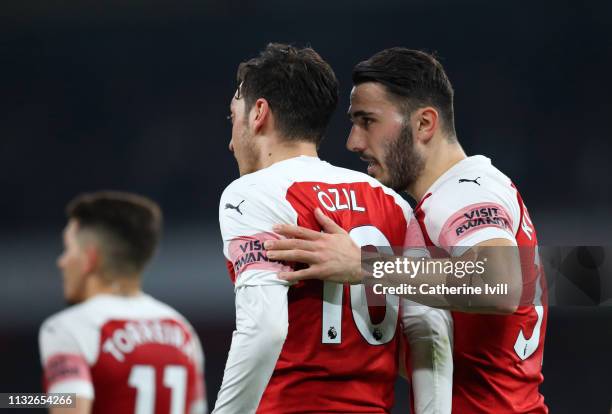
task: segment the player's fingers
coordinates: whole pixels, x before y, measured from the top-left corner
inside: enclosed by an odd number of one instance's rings
[[[279,272],[277,276],[280,279],[288,281],[295,282],[302,280],[316,278],[316,273],[310,268],[302,269],[297,271],[287,272]]]
[[[310,264],[316,263],[316,257],[311,252],[302,250],[276,250],[267,252],[267,257],[272,260],[279,261],[288,261],[301,263]]]
[[[264,242],[264,248],[269,251],[274,250],[301,250],[310,251],[314,250],[314,242],[309,240],[293,239],[282,239],[278,240],[268,240]]]
[[[320,232],[294,225],[284,224],[278,224],[273,227],[274,232],[282,235],[286,237],[296,238],[306,240],[314,240],[320,237]]]
[[[333,220],[325,215],[320,208],[317,207],[314,212],[315,213],[315,217],[322,228],[326,233],[347,233],[344,229],[336,224]]]

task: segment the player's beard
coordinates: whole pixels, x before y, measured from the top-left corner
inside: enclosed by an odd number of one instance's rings
[[[237,159],[239,164],[240,176],[257,171],[260,163],[257,147],[254,141],[250,128],[246,127],[243,131],[240,138],[240,155]]]
[[[397,137],[389,142],[385,148],[384,159],[384,164],[388,177],[383,184],[399,192],[407,190],[418,178],[421,174],[425,165],[425,161],[420,153],[418,153],[414,145],[414,141],[412,131],[410,125],[404,125]]]

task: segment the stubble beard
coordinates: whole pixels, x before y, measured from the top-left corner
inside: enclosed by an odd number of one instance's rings
[[[424,169],[425,161],[421,155],[417,151],[414,145],[414,141],[412,131],[410,125],[404,125],[397,137],[389,142],[385,150],[384,159],[384,163],[388,177],[383,184],[398,192],[405,191],[416,182]]]

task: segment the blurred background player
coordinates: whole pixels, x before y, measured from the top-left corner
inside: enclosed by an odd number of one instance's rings
[[[453,411],[461,413],[544,413],[549,412],[538,389],[543,379],[541,372],[546,321],[545,278],[540,276],[536,232],[522,199],[512,181],[493,166],[488,158],[480,155],[467,157],[457,139],[454,124],[453,89],[441,64],[432,56],[424,52],[402,48],[390,48],[382,51],[355,66],[349,113],[353,126],[347,142],[347,149],[359,153],[368,164],[368,173],[398,191],[405,191],[418,201],[415,213],[428,245],[444,249],[446,257],[458,257],[469,251],[478,252],[479,258],[486,254],[490,265],[494,262],[501,272],[487,272],[486,276],[499,279],[488,283],[507,283],[515,288],[512,300],[492,302],[485,299],[486,307],[469,306],[484,300],[481,294],[445,303],[453,310],[454,346]],[[314,233],[292,227],[277,230],[282,234],[311,240],[288,240],[266,244],[267,249],[290,249],[267,254],[277,260],[295,260],[309,264],[311,268],[279,275],[286,280],[320,278],[326,281],[350,279],[357,283],[362,277],[358,248],[343,230],[322,218],[334,234]],[[435,281],[430,273],[423,276],[431,285],[456,282],[458,278],[443,275]],[[421,284],[419,277],[403,282]],[[306,249],[309,256],[299,255]]]
[[[46,392],[77,393],[77,409],[52,408],[50,413],[138,413],[202,414],[207,412],[203,376],[204,357],[197,335],[190,325],[178,312],[141,291],[142,272],[154,253],[161,233],[162,217],[159,206],[151,200],[134,194],[111,192],[99,192],[79,196],[67,205],[68,223],[63,234],[64,250],[57,263],[63,274],[65,300],[73,306],[50,317],[42,325],[39,335],[40,354],[44,371],[44,387]]]
[[[389,413],[393,403],[393,391],[397,373],[401,319],[407,335],[417,335],[421,345],[412,356],[428,375],[416,379],[429,382],[422,389],[423,409],[417,412],[450,413],[450,402],[452,364],[448,322],[444,311],[422,307],[418,314],[412,316],[396,296],[383,297],[377,306],[369,308],[363,286],[314,281],[292,284],[278,279],[277,272],[292,270],[289,264],[268,260],[263,245],[264,241],[278,238],[273,229],[275,223],[299,224],[320,231],[313,212],[318,209],[347,231],[358,244],[378,246],[423,246],[422,234],[409,206],[399,195],[365,174],[333,166],[319,159],[316,152],[338,101],[338,83],[330,66],[311,48],[300,49],[280,44],[271,44],[257,57],[241,64],[237,73],[238,88],[231,102],[232,138],[229,147],[236,157],[241,177],[228,186],[221,197],[219,216],[225,256],[232,281],[235,285],[236,325],[221,387],[215,407],[214,414],[254,413]]]

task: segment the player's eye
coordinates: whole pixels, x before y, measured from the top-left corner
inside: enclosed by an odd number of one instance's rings
[[[368,128],[373,121],[371,118],[362,118],[362,123],[364,127],[364,128]]]

